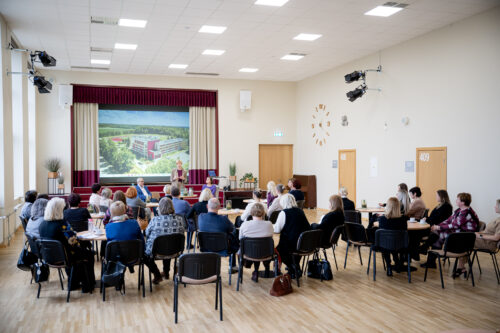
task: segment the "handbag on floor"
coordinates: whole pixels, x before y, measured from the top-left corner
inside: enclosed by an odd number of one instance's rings
[[[37,283],[48,281],[49,276],[50,274],[50,270],[48,264],[38,262],[33,265],[33,280]]]
[[[28,250],[26,246],[22,249],[17,264],[18,268],[24,271],[29,271],[31,270],[31,266],[36,263],[38,259],[36,255]]]
[[[327,260],[322,259],[321,260],[317,254],[315,254],[313,260],[309,261],[308,264],[307,276],[311,278],[320,279],[321,281],[326,280],[333,280],[333,275],[330,264]]]
[[[119,262],[110,261],[106,265],[105,270],[102,275],[102,283],[104,283],[104,286],[114,286],[120,289],[123,284],[124,280],[124,274],[126,266]]]
[[[286,273],[287,274],[282,274],[278,276],[274,279],[272,287],[270,291],[270,295],[275,296],[277,297],[286,295],[292,293],[293,291],[290,274]],[[278,271],[281,272],[281,258],[279,254],[275,248],[275,252],[278,257]]]

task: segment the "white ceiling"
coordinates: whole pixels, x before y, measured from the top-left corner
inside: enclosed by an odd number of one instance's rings
[[[185,71],[219,73],[220,77],[227,78],[297,81],[428,32],[499,5],[500,0],[400,0],[410,6],[389,18],[364,16],[363,14],[386,0],[291,0],[282,7],[257,6],[253,0],[0,0],[0,11],[20,43],[26,48],[46,51],[58,60],[55,69],[68,70],[73,66],[90,66],[90,47],[113,48],[115,42],[139,44],[136,50],[113,50],[109,70],[118,73],[153,74],[183,76]],[[90,16],[139,19],[148,20],[145,29],[91,24]],[[220,35],[198,33],[199,27],[205,25],[228,26],[226,31]],[[313,42],[292,40],[298,33],[316,33],[324,36]],[[305,53],[306,57],[298,61],[284,61],[279,58],[290,52]],[[211,56],[201,55],[202,51],[209,48],[227,50],[222,56]],[[189,64],[187,70],[167,68],[170,63]],[[237,71],[243,67],[260,68],[257,73],[241,73]]]

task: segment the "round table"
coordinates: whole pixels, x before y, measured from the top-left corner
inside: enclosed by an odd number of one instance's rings
[[[106,233],[104,229],[99,229],[103,231],[103,233],[98,235],[94,234],[93,232],[87,231],[78,232],[77,234],[77,238],[80,240],[95,241],[105,241],[107,240]],[[90,237],[85,237],[87,235]]]
[[[223,209],[219,209],[218,212],[219,215],[242,215],[244,211],[245,210],[239,209],[234,209],[228,210],[224,208]]]
[[[251,203],[256,202],[252,199],[244,199],[243,202],[246,203]],[[263,200],[261,200],[260,203],[265,204],[267,204],[267,200],[265,199]]]
[[[411,222],[407,221],[407,229],[408,231],[423,230],[430,228],[430,223],[429,225],[428,223],[422,224],[418,222]],[[378,220],[377,222],[374,222],[373,226],[378,228],[379,224]]]
[[[368,208],[361,208],[355,209],[358,211],[362,213],[370,213],[368,214],[377,213],[381,213],[385,212],[385,208],[381,207],[372,207]]]

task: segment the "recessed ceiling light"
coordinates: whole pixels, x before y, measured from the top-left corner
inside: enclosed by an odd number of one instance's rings
[[[118,25],[128,27],[132,27],[143,28],[146,26],[147,22],[146,20],[142,20],[126,19],[120,19],[119,18]]]
[[[217,56],[221,55],[225,53],[225,50],[216,50],[208,49],[202,52],[203,55],[217,55]]]
[[[288,0],[258,0],[254,3],[257,5],[275,6],[279,7],[284,5],[284,4],[288,2]]]
[[[91,59],[91,64],[108,65],[110,64],[110,60],[98,59]]]
[[[184,69],[188,67],[188,65],[186,64],[171,64],[167,67],[174,69]]]
[[[296,40],[313,41],[323,36],[320,34],[314,34],[300,33],[300,34],[294,37],[293,39]]]
[[[222,34],[227,28],[228,27],[220,26],[214,26],[204,25],[200,28],[199,32],[203,33]]]
[[[115,43],[115,44],[114,48],[117,49],[131,50],[135,50],[137,48],[137,44],[131,44],[119,43]]]
[[[238,71],[240,72],[253,73],[258,71],[258,69],[256,68],[242,68]]]
[[[291,53],[286,55],[281,58],[283,60],[291,60],[296,61],[301,59],[306,55],[302,54],[297,54]]]
[[[373,9],[363,14],[365,15],[376,16],[387,17],[392,15],[402,10],[403,8],[388,6],[378,6]]]

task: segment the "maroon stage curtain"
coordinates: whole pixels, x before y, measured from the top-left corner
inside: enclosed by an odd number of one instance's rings
[[[209,170],[211,170],[215,171],[215,169],[190,169],[189,172],[189,184],[205,184],[206,182],[206,178],[210,175],[208,174]]]
[[[101,173],[97,170],[90,170],[78,171],[74,170],[73,173],[73,187],[89,187],[91,186],[95,183],[99,183],[99,173]]]
[[[148,105],[175,106],[187,106],[216,107],[217,101],[217,91],[165,89],[125,87],[106,87],[78,85],[73,85],[73,102],[87,103],[110,104]]]

